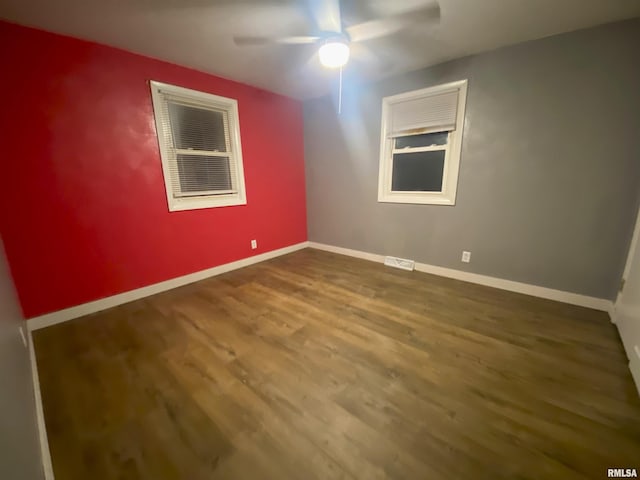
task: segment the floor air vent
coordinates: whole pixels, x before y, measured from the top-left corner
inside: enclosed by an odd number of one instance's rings
[[[415,261],[396,257],[387,256],[385,258],[384,265],[409,271],[413,271],[415,267]]]

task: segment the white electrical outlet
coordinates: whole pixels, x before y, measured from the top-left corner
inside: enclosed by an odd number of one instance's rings
[[[255,240],[251,240],[251,248],[255,250],[256,248],[257,250],[257,240],[253,239]]]
[[[28,348],[28,343],[24,332],[23,327],[19,327],[19,331],[25,348]]]
[[[463,251],[461,261],[464,263],[470,263],[471,256],[471,252],[467,251]]]

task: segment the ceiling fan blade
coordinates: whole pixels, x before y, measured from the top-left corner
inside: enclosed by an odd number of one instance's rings
[[[435,23],[439,21],[440,17],[440,8],[438,3],[434,3],[428,6],[380,19],[368,21],[360,24],[349,26],[346,30],[352,42],[356,42],[365,41],[389,35],[399,31],[410,26],[422,23]]]
[[[317,42],[320,37],[314,36],[297,36],[281,37],[247,36],[234,36],[233,39],[234,43],[239,46],[255,46],[273,44],[288,44],[292,45],[305,44],[311,44]]]
[[[309,7],[314,18],[318,29],[322,32],[329,32],[342,33],[342,25],[340,5],[340,0],[307,0]]]
[[[381,55],[380,50],[375,53],[363,43],[351,44],[351,52],[353,61],[358,64],[358,68],[366,72],[374,73],[383,72],[389,74],[393,72],[396,66],[394,62],[388,58],[388,55]]]

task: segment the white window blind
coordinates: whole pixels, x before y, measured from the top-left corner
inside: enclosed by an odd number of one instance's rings
[[[237,192],[237,173],[230,141],[228,113],[225,109],[205,108],[167,96],[161,114],[164,129],[171,138],[167,139],[170,153],[169,167],[174,197],[233,193]]]
[[[245,196],[236,101],[168,85],[152,82],[154,108],[169,202],[170,210],[178,210],[242,204],[246,203]]]
[[[390,127],[389,136],[394,137],[410,134],[438,131],[451,131],[455,129],[457,119],[459,90],[456,89],[434,95],[429,95],[403,100],[390,104]]]

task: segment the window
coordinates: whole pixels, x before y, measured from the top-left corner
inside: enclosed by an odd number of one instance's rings
[[[384,98],[382,109],[381,145],[378,202],[451,205],[455,204],[466,98],[467,80],[447,84]]]
[[[174,211],[246,204],[237,102],[235,100],[152,81],[151,86],[154,111],[169,210]]]

